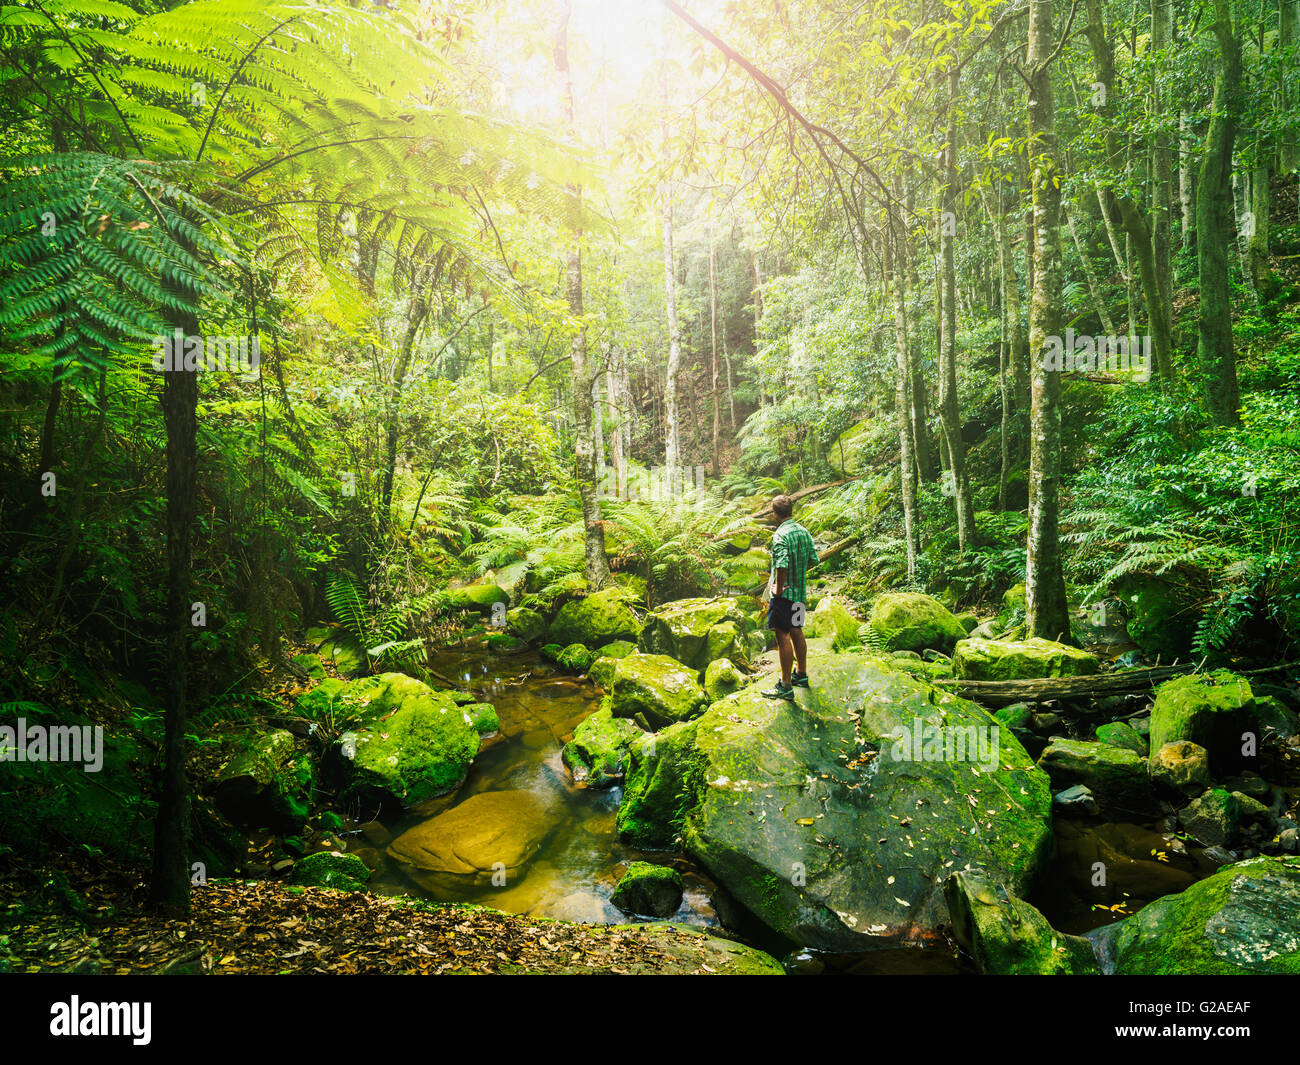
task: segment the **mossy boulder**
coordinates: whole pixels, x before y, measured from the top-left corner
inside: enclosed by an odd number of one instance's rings
[[[980,618],[972,612],[962,612],[954,615],[968,635],[980,626],[981,622]]]
[[[571,672],[582,674],[587,672],[597,656],[582,643],[573,643],[562,649],[556,657],[556,662],[563,668]]]
[[[521,606],[508,609],[505,616],[507,633],[529,643],[535,642],[544,636],[547,628],[545,618],[538,612],[529,608]]]
[[[310,679],[319,681],[325,680],[328,676],[319,654],[305,653],[290,657],[290,664]]]
[[[462,612],[475,612],[486,615],[492,613],[494,605],[499,603],[508,608],[510,597],[506,591],[495,584],[480,583],[447,590],[444,604],[447,610]]]
[[[953,655],[954,676],[962,679],[990,681],[1092,675],[1100,671],[1099,659],[1091,653],[1060,643],[1036,637],[1018,641],[1003,641],[968,637],[957,642]]]
[[[1207,752],[1202,747],[1189,741],[1173,741],[1162,746],[1151,755],[1148,765],[1149,774],[1157,786],[1169,793],[1186,796],[1200,794],[1210,785],[1211,779]]]
[[[625,657],[638,649],[636,644],[626,640],[615,640],[601,646],[597,649],[600,656],[617,659]]]
[[[704,675],[704,688],[710,702],[715,702],[739,690],[746,683],[746,675],[727,658],[721,658],[709,663]]]
[[[944,888],[956,940],[972,956],[980,973],[999,975],[1079,975],[1100,973],[1092,947],[1085,938],[1057,932],[1039,911],[978,869],[957,871],[946,878]]]
[[[641,848],[666,848],[674,845],[702,771],[702,765],[694,741],[697,721],[693,720],[670,726],[658,732],[640,737],[629,744],[625,789],[616,817],[616,826],[621,838]]]
[[[540,648],[539,652],[542,658],[548,661],[554,662],[558,662],[559,657],[565,648],[561,645],[553,643],[547,643]]]
[[[387,847],[388,855],[403,865],[408,876],[434,892],[467,881],[490,885],[497,876],[496,886],[511,885],[524,874],[525,868],[555,827],[556,811],[553,799],[543,792],[512,790],[479,793],[441,814],[406,831]]]
[[[816,607],[807,617],[804,629],[805,637],[812,638],[827,636],[832,637],[833,650],[841,651],[860,646],[858,631],[861,624],[840,600],[832,596],[825,596],[818,601]]]
[[[291,875],[291,883],[302,886],[322,887],[351,892],[364,890],[372,872],[359,857],[337,851],[323,851],[309,855],[296,864]]]
[[[680,906],[683,893],[683,882],[680,873],[670,867],[636,861],[629,863],[626,871],[615,887],[610,899],[613,904],[625,913],[662,918],[672,916]]]
[[[1212,772],[1219,775],[1229,774],[1243,767],[1243,734],[1255,733],[1257,747],[1260,740],[1250,681],[1221,669],[1213,673],[1184,675],[1165,682],[1157,691],[1151,713],[1150,746],[1153,751],[1171,742],[1187,740],[1207,749]]]
[[[1107,973],[1126,975],[1181,975],[1300,974],[1300,856],[1259,857],[1224,867],[1178,894],[1157,899],[1131,917],[1088,933]]]
[[[708,703],[707,695],[699,683],[697,673],[667,655],[635,653],[616,661],[611,688],[612,708],[614,716],[636,720],[648,729],[657,729],[696,716]]]
[[[709,662],[724,657],[743,667],[749,663],[749,642],[746,636],[758,627],[753,618],[745,612],[734,598],[720,597],[679,600],[662,605],[648,614],[639,641],[641,650],[650,654],[670,656],[702,674]]]
[[[947,607],[933,597],[917,593],[887,593],[878,597],[873,604],[868,623],[884,651],[890,652],[904,650],[919,651],[931,649],[950,655],[957,642],[966,636],[966,631]]]
[[[318,720],[328,715],[333,709],[335,698],[347,685],[347,681],[336,678],[327,678],[305,693],[297,697],[296,706],[298,713],[307,717]]]
[[[617,639],[635,640],[641,632],[641,625],[627,602],[627,593],[619,587],[609,587],[585,596],[571,600],[562,606],[550,626],[549,640],[564,645],[580,643],[593,648]]]
[[[586,673],[588,678],[602,689],[608,691],[612,686],[615,669],[618,659],[611,657],[602,656],[595,659]]]
[[[1148,750],[1148,739],[1125,721],[1116,721],[1103,724],[1096,729],[1096,737],[1099,742],[1106,743],[1131,750],[1145,757]]]
[[[1128,637],[1147,655],[1169,662],[1190,653],[1198,619],[1198,612],[1193,603],[1182,595],[1170,584],[1158,578],[1133,577],[1125,580],[1116,590],[1119,598],[1125,603],[1129,617],[1127,625]]]
[[[344,676],[352,676],[365,672],[368,667],[368,657],[360,642],[351,634],[339,627],[322,627],[308,630],[308,639],[317,644],[317,651],[320,657],[331,662],[338,673]]]
[[[500,722],[495,708],[492,704],[484,702],[463,703],[463,712],[469,716],[471,723],[482,738],[494,735],[500,731]]]
[[[624,718],[616,718],[608,708],[602,708],[589,716],[577,726],[571,741],[563,747],[562,759],[576,781],[592,788],[607,788],[623,780],[628,759],[628,748],[633,741],[644,735],[644,731],[632,721]]]
[[[479,748],[480,735],[471,716],[450,696],[406,675],[391,673],[352,683],[336,697],[336,707],[347,712],[356,727],[344,733],[337,746],[337,764],[343,769],[343,795],[367,807],[393,811],[453,791],[464,779]]]
[[[299,750],[292,734],[284,730],[274,730],[238,742],[236,751],[218,773],[212,795],[216,806],[232,823],[251,828],[266,828],[280,834],[294,834],[302,829],[310,813],[315,784],[314,766],[307,752]]]
[[[1178,821],[1181,828],[1204,846],[1220,846],[1235,849],[1247,846],[1257,846],[1272,835],[1272,819],[1266,807],[1257,800],[1239,791],[1229,791],[1223,788],[1208,789],[1178,814]]]
[[[1049,776],[1054,790],[1061,790],[1082,784],[1092,793],[1103,813],[1116,817],[1144,819],[1159,813],[1158,801],[1148,773],[1145,759],[1135,751],[1105,743],[1062,739],[1054,739],[1041,755],[1038,764]]]
[[[1014,890],[1027,893],[1051,851],[1049,782],[1013,737],[976,705],[891,669],[880,659],[857,654],[821,657],[808,689],[796,689],[796,703],[767,699],[755,685],[715,703],[696,721],[657,734],[654,757],[646,757],[646,739],[636,745],[619,825],[651,818],[680,826],[685,849],[732,897],[770,929],[800,945],[831,951],[870,950],[902,945],[941,944],[948,913],[935,871],[984,864]]]

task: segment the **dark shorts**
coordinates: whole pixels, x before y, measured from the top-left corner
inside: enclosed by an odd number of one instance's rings
[[[805,619],[806,611],[805,605],[801,603],[797,604],[791,600],[781,597],[775,597],[770,600],[768,616],[768,626],[771,630],[787,632],[795,628],[802,628]],[[798,624],[794,623],[794,616],[798,616]],[[797,614],[793,608],[799,607]]]

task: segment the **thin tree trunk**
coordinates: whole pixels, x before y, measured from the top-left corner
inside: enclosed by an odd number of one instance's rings
[[[720,411],[718,349],[717,338],[717,297],[715,252],[711,225],[708,233],[709,241],[710,314],[711,332],[711,383],[712,405],[712,474],[715,479],[720,476],[719,457],[719,433]]]
[[[910,420],[908,416],[911,360],[908,337],[906,292],[907,278],[907,252],[904,228],[894,209],[890,214],[891,233],[883,243],[886,262],[885,271],[890,283],[894,313],[896,352],[896,375],[895,414],[900,447],[900,476],[908,577],[909,583],[915,579],[917,557],[919,553],[919,528],[916,469]]]
[[[1079,236],[1078,229],[1073,212],[1071,212],[1067,201],[1063,205],[1069,230],[1077,252],[1080,258],[1089,292],[1104,332],[1109,335],[1115,335],[1114,323],[1101,295],[1100,288],[1091,259],[1084,244]]]
[[[1071,638],[1059,539],[1059,491],[1061,456],[1061,373],[1047,366],[1048,337],[1059,337],[1061,277],[1060,240],[1060,180],[1054,124],[1054,107],[1049,68],[1051,51],[1055,44],[1052,23],[1052,0],[1030,0],[1027,65],[1029,134],[1035,147],[1032,166],[1032,196],[1035,236],[1035,268],[1030,309],[1031,427],[1029,491],[1029,528],[1026,565],[1026,623],[1030,634],[1054,640]]]
[[[1241,68],[1240,49],[1234,31],[1229,0],[1215,0],[1215,32],[1221,57],[1215,81],[1210,123],[1197,184],[1197,243],[1200,301],[1198,359],[1204,375],[1207,407],[1217,425],[1236,425],[1239,421],[1239,398],[1233,342],[1227,250],[1233,231],[1232,160],[1240,104]]]

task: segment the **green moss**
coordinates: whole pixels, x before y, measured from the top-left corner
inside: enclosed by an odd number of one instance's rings
[[[1150,750],[1158,750],[1167,743],[1185,740],[1198,744],[1209,752],[1212,770],[1219,772],[1234,769],[1240,758],[1242,732],[1258,727],[1254,716],[1253,694],[1248,681],[1222,669],[1213,673],[1184,675],[1165,682],[1157,691],[1151,714],[1150,733]]]
[[[491,703],[477,702],[463,705],[463,710],[470,718],[472,724],[481,737],[485,737],[496,734],[500,728],[499,719],[495,708]]]
[[[707,704],[707,696],[698,681],[696,673],[678,661],[663,655],[636,653],[616,661],[611,689],[613,713],[617,716],[639,720],[653,729],[696,716]]]
[[[956,644],[953,659],[954,675],[961,679],[976,680],[1004,680],[1093,675],[1099,671],[1100,663],[1096,656],[1074,647],[1036,637],[1018,641],[995,640],[967,637]]]
[[[608,709],[602,708],[585,719],[575,730],[573,738],[562,750],[563,760],[578,781],[594,788],[608,787],[622,780],[625,772],[628,746],[645,732],[629,720],[614,717]]]
[[[887,593],[878,597],[873,604],[868,623],[886,651],[934,649],[946,654],[951,653],[957,641],[965,637],[965,630],[950,611],[941,603],[932,597],[915,593]]]
[[[610,587],[568,602],[562,607],[551,624],[549,634],[552,641],[567,645],[578,643],[594,648],[615,639],[635,639],[641,631],[641,625],[627,603],[627,593],[619,587]]]
[[[293,885],[331,888],[348,892],[364,890],[370,875],[370,870],[361,859],[353,855],[336,852],[319,852],[306,857],[295,866],[291,875]]]
[[[561,650],[556,659],[557,663],[563,668],[572,672],[581,674],[586,673],[595,660],[595,656],[583,643],[573,643]]]

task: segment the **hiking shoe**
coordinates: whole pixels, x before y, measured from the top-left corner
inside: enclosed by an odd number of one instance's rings
[[[794,701],[794,689],[792,685],[786,685],[778,681],[774,688],[765,690],[762,693],[765,697],[790,701]]]
[[[809,687],[809,679],[808,674],[795,671],[792,675],[792,686],[807,688]]]

